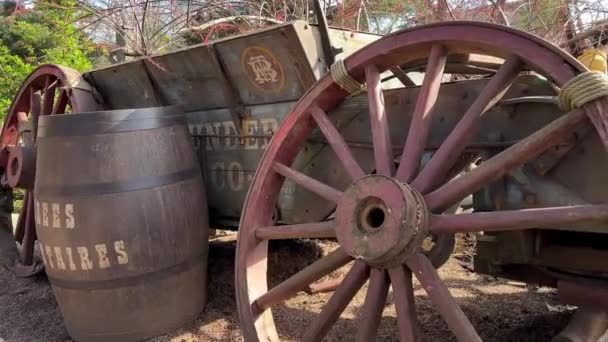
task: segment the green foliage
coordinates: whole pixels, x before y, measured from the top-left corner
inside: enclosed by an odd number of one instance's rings
[[[40,0],[35,2],[34,8],[16,12],[5,12],[0,18],[0,115],[4,116],[19,87],[33,69],[37,66],[48,63],[61,64],[82,71],[92,68],[89,56],[93,50],[93,45],[80,32],[73,23],[79,14],[75,11],[71,1],[63,1]]]
[[[512,25],[520,29],[533,32],[540,28],[552,27],[557,20],[561,16],[560,12],[563,8],[562,0],[546,0],[542,1],[535,1],[530,3],[522,8],[520,16],[512,19]]]
[[[26,63],[18,56],[11,54],[10,50],[0,41],[0,113],[5,113],[10,105],[21,83],[34,68],[34,66]]]

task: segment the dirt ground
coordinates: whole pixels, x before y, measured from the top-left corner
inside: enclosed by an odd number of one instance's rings
[[[452,259],[440,270],[440,274],[484,341],[548,341],[566,325],[573,309],[558,305],[556,292],[552,289],[528,287],[524,284],[475,274],[471,272],[456,259]],[[0,268],[0,340],[13,341],[70,341],[48,282],[44,275],[29,279],[16,278],[6,268]],[[208,304],[204,312],[194,322],[179,330],[157,338],[152,341],[188,342],[193,341],[239,341],[243,339],[239,329],[235,303],[233,299],[233,260],[235,248],[234,234],[217,238],[211,242],[209,260]],[[272,283],[286,278],[336,246],[333,242],[298,241],[271,245],[270,268],[276,271],[271,278]],[[321,309],[332,294],[307,295],[302,294],[273,309],[275,319],[282,339],[290,341],[297,341],[303,330]],[[415,283],[415,291],[419,325],[425,341],[450,341],[455,340],[419,285]],[[365,296],[365,285],[329,334],[327,341],[346,341],[357,332],[357,315]],[[379,333],[379,341],[395,341],[397,329],[392,293],[390,292]]]

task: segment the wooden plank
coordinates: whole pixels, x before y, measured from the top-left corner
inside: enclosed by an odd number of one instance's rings
[[[107,109],[118,109],[141,108],[159,106],[163,103],[148,76],[142,60],[137,61],[116,65],[109,67],[92,71],[87,74],[87,78],[101,95],[104,101],[104,104]]]
[[[608,256],[608,251],[576,246],[561,246],[555,245],[542,248],[539,254],[535,259],[538,263],[544,266],[566,269],[571,269],[589,272],[608,272],[608,266],[605,261]]]
[[[186,114],[190,132],[193,137],[207,189],[209,205],[213,216],[233,219],[239,217],[243,203],[258,164],[268,144],[270,138],[277,129],[280,123],[296,103],[288,102],[278,104],[251,106],[246,109],[250,114],[243,122],[245,137],[239,136],[228,109],[220,109],[192,112]]]
[[[245,109],[252,114],[245,122],[245,130],[252,138],[239,139],[227,109],[187,113],[191,133],[194,137],[205,178],[210,206],[216,216],[238,219],[246,193],[268,141],[266,137],[287,115],[295,102],[249,106]],[[533,103],[491,109],[471,144],[481,147],[521,139],[559,115],[553,105]],[[367,95],[362,95],[351,99],[328,114],[330,120],[342,134],[357,161],[365,171],[372,171],[374,162],[368,114]],[[431,126],[428,148],[436,148],[446,137],[455,123],[485,85],[488,80],[477,80],[464,83],[443,84]],[[293,168],[337,189],[344,189],[352,182],[319,130],[315,130],[306,145],[293,164]],[[331,213],[332,207],[317,196],[288,181],[281,191],[278,202],[283,220],[288,223],[296,223],[316,221]],[[395,156],[401,151],[419,90],[416,86],[411,88],[389,90],[385,92],[386,107]],[[504,98],[518,97],[529,93],[550,95],[553,91],[549,88],[517,81]],[[502,137],[502,141],[496,141],[496,137]],[[534,112],[533,116],[525,115],[530,112]]]
[[[297,100],[316,81],[294,29],[294,23],[288,25],[278,26],[274,29],[215,43],[216,48],[230,80],[245,105],[250,105],[280,102]]]
[[[197,45],[166,54],[148,57],[88,72],[88,76],[106,100],[108,109],[136,108],[161,105],[182,105],[187,112],[238,106],[240,101],[247,105],[253,105],[298,100],[328,69],[323,57],[318,28],[301,21],[295,21],[281,25],[216,41],[209,45]],[[334,46],[343,50],[336,58],[343,58],[381,36],[331,28],[330,35]],[[213,62],[213,48],[218,51],[221,68]],[[229,98],[230,88],[235,92],[234,98]],[[225,76],[229,82],[222,81]],[[222,74],[222,66],[226,74]]]
[[[316,25],[308,25],[303,22],[295,22],[294,26],[312,71],[317,79],[324,75],[329,67],[325,61],[320,37],[320,33]],[[359,49],[380,38],[382,36],[373,34],[352,31],[335,28],[330,28],[329,35],[333,46],[343,51],[336,55],[336,59],[343,59]]]
[[[459,63],[468,64],[482,68],[498,69],[504,62],[504,59],[496,57],[479,54],[472,53],[470,54],[460,54],[449,56],[451,57],[447,60],[452,63]]]
[[[218,74],[218,70],[212,62],[212,49],[207,46],[196,46],[168,54],[153,57],[146,61],[151,78],[159,85],[159,90],[169,105],[181,105],[187,111],[193,111],[226,107],[226,100],[222,88],[222,84]]]

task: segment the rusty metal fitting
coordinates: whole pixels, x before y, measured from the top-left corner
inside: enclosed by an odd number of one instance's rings
[[[428,210],[421,195],[414,189],[391,178],[378,175],[370,175],[359,180],[348,188],[341,199],[336,210],[337,238],[340,244],[348,254],[357,259],[361,259],[375,266],[388,268],[402,263],[411,255],[420,249],[424,240],[428,234]]]

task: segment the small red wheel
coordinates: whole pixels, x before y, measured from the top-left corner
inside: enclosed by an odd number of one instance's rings
[[[411,274],[417,278],[457,339],[461,341],[480,341],[480,337],[453,297],[422,249],[422,241],[430,234],[451,234],[459,232],[514,230],[568,223],[584,219],[605,220],[608,212],[606,204],[477,213],[450,214],[445,212],[449,207],[546,151],[588,120],[583,110],[573,110],[490,158],[460,177],[450,178],[449,174],[480,125],[482,115],[499,101],[521,71],[533,70],[559,87],[586,68],[558,48],[532,35],[501,26],[480,23],[454,22],[419,27],[391,34],[354,53],[344,61],[348,74],[367,87],[375,173],[370,174],[362,168],[345,139],[329,118],[336,107],[347,99],[347,93],[327,74],[312,87],[285,119],[270,143],[253,180],[244,208],[239,231],[235,271],[236,297],[242,331],[247,341],[267,341],[280,339],[271,308],[294,296],[312,283],[354,260],[347,276],[309,326],[304,327],[300,339],[304,341],[319,341],[323,339],[357,293],[369,279],[366,298],[360,310],[357,335],[343,340],[375,341],[390,285],[393,292],[400,338],[403,342],[419,340]],[[422,168],[420,161],[428,140],[433,106],[437,100],[448,55],[472,53],[501,58],[505,61],[434,153],[431,160]],[[393,149],[379,75],[395,66],[405,66],[420,59],[428,61],[407,137],[397,150]],[[268,289],[268,240],[277,239],[318,238],[335,237],[341,247],[272,288]],[[335,220],[279,226],[272,223],[272,214],[285,178],[317,195],[335,209]],[[291,166],[317,126],[353,183],[345,189],[338,189],[313,178]],[[394,163],[395,155],[401,155],[397,168]]]
[[[20,258],[12,238],[10,229],[6,230],[0,229],[0,234],[8,236],[0,236],[2,254],[11,266],[21,266],[14,269],[21,275],[28,275],[40,270],[33,262],[33,250],[36,237],[35,228],[33,190],[34,192],[36,131],[38,119],[41,115],[50,115],[97,110],[100,106],[95,100],[91,86],[84,80],[79,72],[70,68],[54,65],[43,65],[36,69],[24,82],[18,92],[7,114],[0,138],[0,166],[4,171],[1,180],[6,200],[1,209],[5,227],[11,227],[10,209],[12,204],[12,188],[25,189],[22,206],[13,237],[21,244],[22,249]]]

